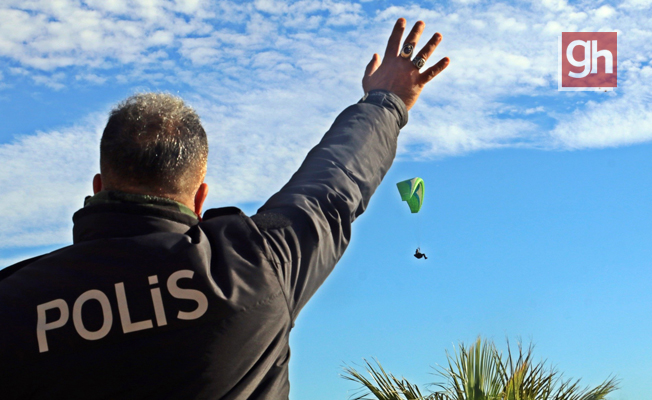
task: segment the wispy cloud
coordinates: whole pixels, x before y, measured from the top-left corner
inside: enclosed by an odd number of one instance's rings
[[[2,190],[0,197],[0,213],[3,217],[0,221],[0,247],[35,246],[71,242],[71,214],[83,205],[83,198],[89,191],[91,184],[89,180],[96,169],[101,118],[91,118],[82,125],[63,130],[24,136],[12,143],[0,146],[0,186]]]
[[[652,140],[652,83],[652,67],[648,65],[642,67],[626,60],[625,67],[629,79],[622,85],[627,94],[623,96],[613,96],[609,101],[601,103],[589,101],[583,109],[575,110],[571,113],[558,116],[559,124],[550,132],[550,136],[555,142],[557,147],[574,149],[610,147],[635,144]]]

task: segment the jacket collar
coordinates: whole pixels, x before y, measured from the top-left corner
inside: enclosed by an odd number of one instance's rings
[[[130,193],[119,191],[106,191],[102,190],[93,196],[88,196],[85,198],[84,207],[98,204],[117,203],[134,203],[152,207],[165,208],[181,212],[197,219],[197,215],[187,206],[179,202],[166,198],[151,195]]]
[[[184,233],[199,222],[197,216],[192,213],[189,208],[172,200],[151,196],[135,195],[118,192],[105,192],[100,196],[86,197],[85,206],[73,215],[73,242],[76,243],[89,240],[137,236],[160,232]]]

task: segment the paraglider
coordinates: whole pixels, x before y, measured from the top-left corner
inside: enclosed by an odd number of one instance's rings
[[[420,210],[423,203],[424,192],[425,188],[424,185],[424,181],[420,178],[417,177],[403,181],[397,183],[397,187],[401,196],[402,200],[407,202],[412,213],[418,213]]]
[[[406,201],[410,209],[411,213],[418,213],[421,209],[424,200],[425,186],[424,181],[418,177],[417,177],[403,181],[397,183],[397,187],[403,201]],[[420,252],[420,245],[416,250],[414,256],[418,259],[422,258],[427,259],[426,255]]]

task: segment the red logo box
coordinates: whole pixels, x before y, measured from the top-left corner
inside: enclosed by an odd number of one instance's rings
[[[617,85],[617,32],[562,32],[559,42],[559,81],[558,86],[559,90],[613,90]]]

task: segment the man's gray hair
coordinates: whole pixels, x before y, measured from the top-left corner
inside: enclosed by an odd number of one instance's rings
[[[101,140],[100,151],[100,161],[103,180],[111,189],[137,188],[147,191],[151,194],[183,194],[197,188],[206,171],[208,148],[207,138],[199,117],[193,109],[185,104],[181,98],[165,93],[144,93],[134,95],[119,104],[112,110]]]

